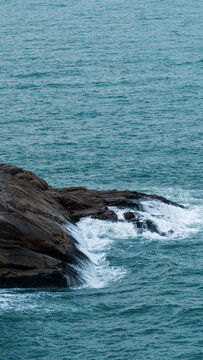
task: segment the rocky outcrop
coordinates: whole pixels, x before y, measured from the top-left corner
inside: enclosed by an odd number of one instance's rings
[[[66,226],[67,222],[75,223],[82,217],[89,216],[103,220],[118,221],[117,216],[114,211],[109,209],[110,206],[116,206],[120,208],[131,208],[135,212],[124,216],[126,220],[133,221],[139,227],[140,218],[136,220],[135,211],[140,211],[141,206],[140,200],[153,198],[172,205],[181,206],[157,195],[148,195],[131,191],[104,191],[88,190],[83,187],[76,187],[57,189],[51,188],[48,184],[33,173],[14,166],[2,164],[0,168],[0,287],[18,287],[71,286],[81,284],[82,280],[78,271],[79,266],[89,259],[77,248],[77,242],[68,231]],[[152,231],[157,231],[153,224],[146,224]]]

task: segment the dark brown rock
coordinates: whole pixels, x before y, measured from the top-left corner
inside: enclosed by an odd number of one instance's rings
[[[77,249],[75,239],[68,232],[64,230],[64,224],[71,220],[68,211],[53,197],[49,194],[48,185],[34,174],[13,166],[5,165],[0,165],[0,274],[0,287],[21,286],[21,287],[46,286],[56,286],[58,281],[58,285],[67,285],[66,276],[70,284],[80,283],[81,281],[78,274],[70,268],[71,264],[76,263],[78,258],[84,259],[85,256]]]
[[[108,209],[101,197],[99,196],[99,192],[95,190],[88,190],[85,188],[71,188],[71,190],[68,188],[64,188],[59,190],[58,189],[59,199],[61,203],[70,213],[72,218],[77,221],[82,217],[98,215],[99,211],[101,213]]]
[[[100,213],[94,215],[94,218],[101,220],[106,220],[114,222],[116,222],[118,219],[117,215],[111,210],[106,210],[102,212],[98,212]]]
[[[145,219],[141,217],[136,217],[132,219],[133,223],[136,225],[139,230],[140,233],[142,233],[147,230],[153,233],[156,233],[162,236],[166,235],[166,233],[161,232],[152,220],[148,219]]]
[[[74,223],[83,217],[89,216],[104,220],[117,221],[117,216],[108,206],[116,206],[120,208],[131,208],[135,211],[143,209],[140,200],[155,199],[175,206],[179,205],[159,196],[143,194],[133,191],[104,191],[88,190],[83,187],[75,187],[59,189],[53,189],[43,180],[31,172],[15,166],[2,164],[0,168],[0,287],[24,287],[57,286],[70,286],[82,283],[80,275],[75,266],[89,260],[77,247],[77,242],[68,232],[65,226],[68,221]],[[124,215],[127,220],[136,221],[139,227],[140,215],[132,217],[133,213],[129,212]],[[152,231],[156,231],[154,225],[146,221],[145,225]]]
[[[135,218],[135,214],[131,212],[126,212],[122,215],[124,215],[125,220],[129,221]]]

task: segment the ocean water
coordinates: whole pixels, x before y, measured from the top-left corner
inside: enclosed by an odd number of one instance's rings
[[[0,290],[0,360],[96,360],[148,360],[198,360],[203,359],[203,256],[202,147],[202,80],[203,57],[202,30],[203,1],[197,0],[151,0],[91,0],[25,1],[0,0],[1,25],[0,30],[0,162],[14,164],[35,172],[56,187],[80,185],[98,189],[132,189],[161,195],[187,206],[184,210],[152,201],[144,204],[144,216],[154,220],[161,231],[166,232],[167,236],[159,236],[146,231],[141,235],[132,224],[121,222],[116,224],[90,219],[83,219],[75,226],[67,225],[67,229],[79,240],[80,248],[91,258],[91,264],[83,269],[84,287],[70,289],[23,290],[19,289]],[[121,220],[124,212],[115,209]]]

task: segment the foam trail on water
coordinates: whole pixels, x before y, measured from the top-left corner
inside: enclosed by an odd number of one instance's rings
[[[191,234],[199,231],[202,225],[203,211],[202,207],[181,208],[166,204],[156,200],[151,200],[141,201],[142,209],[139,213],[145,219],[150,219],[157,227],[160,232],[167,234],[164,236],[145,230],[142,234],[134,223],[125,221],[123,214],[127,211],[134,211],[131,209],[119,209],[115,207],[110,207],[118,216],[118,222],[113,222],[88,218],[81,219],[76,225],[68,224],[67,229],[79,243],[78,248],[87,255],[91,262],[84,265],[81,271],[81,275],[88,287],[94,288],[98,288],[106,286],[111,282],[120,279],[126,274],[126,270],[119,265],[117,266],[110,264],[111,250],[116,251],[118,259],[117,263],[119,264],[119,252],[125,241],[126,246],[133,241],[151,240],[167,241],[186,238]],[[136,215],[139,211],[135,210]]]

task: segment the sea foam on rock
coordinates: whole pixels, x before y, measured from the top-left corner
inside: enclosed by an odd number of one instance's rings
[[[0,284],[0,288],[15,287],[33,287],[58,286],[63,287],[80,285],[83,281],[79,267],[89,260],[85,254],[79,250],[77,241],[67,229],[67,223],[76,224],[81,218],[88,217],[115,222],[119,221],[117,215],[110,207],[133,209],[124,215],[127,221],[132,221],[138,228],[147,227],[151,231],[159,231],[152,222],[146,221],[142,224],[139,213],[142,200],[152,199],[176,206],[181,206],[162,197],[154,195],[149,195],[132,191],[119,191],[115,190],[103,191],[89,190],[83,187],[74,187],[58,189],[52,188],[42,179],[33,173],[12,165],[0,164]]]

